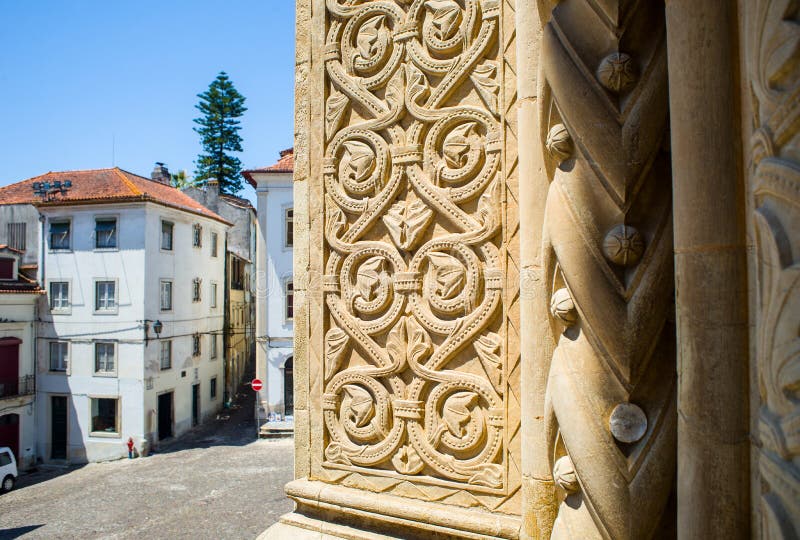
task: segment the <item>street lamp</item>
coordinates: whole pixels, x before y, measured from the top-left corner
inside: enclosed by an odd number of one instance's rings
[[[160,335],[163,329],[163,323],[159,320],[154,321],[146,319],[147,320],[142,321],[144,329],[144,339],[146,347],[150,339],[149,336],[150,323],[153,323],[153,329],[155,332],[157,338],[160,338]]]

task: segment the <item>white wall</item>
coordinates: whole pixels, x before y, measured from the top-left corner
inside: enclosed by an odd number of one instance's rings
[[[287,357],[291,355],[293,347],[293,322],[285,318],[285,282],[292,279],[293,265],[292,248],[285,245],[285,210],[293,207],[293,187],[292,174],[251,173],[257,184],[257,194],[259,229],[256,276],[257,280],[257,324],[256,328],[257,344],[257,375],[265,381],[264,389],[260,393],[260,398],[267,412],[283,413],[284,385],[282,366]]]

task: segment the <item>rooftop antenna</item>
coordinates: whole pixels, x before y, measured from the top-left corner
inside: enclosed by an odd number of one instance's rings
[[[43,202],[50,202],[58,194],[65,195],[72,186],[71,180],[60,181],[59,179],[51,183],[49,182],[34,182],[32,187],[33,189],[34,195],[41,197]]]

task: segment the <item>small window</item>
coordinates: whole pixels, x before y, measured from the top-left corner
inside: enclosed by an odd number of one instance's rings
[[[105,375],[112,375],[116,372],[115,349],[115,343],[111,342],[95,342],[95,373]]]
[[[200,356],[201,353],[200,334],[194,334],[192,338],[193,340],[192,355],[195,356]]]
[[[92,432],[96,433],[115,434],[119,433],[118,418],[118,399],[114,398],[91,398],[91,418]]]
[[[172,295],[173,285],[172,281],[166,280],[160,280],[160,311],[172,311]]]
[[[286,296],[285,305],[285,317],[287,321],[293,320],[293,281],[286,281],[286,287],[285,298]]]
[[[198,248],[202,246],[202,227],[198,224],[193,225],[193,246]]]
[[[10,257],[0,257],[0,280],[16,280],[17,277],[15,272],[16,260]]]
[[[110,249],[117,248],[117,222],[116,218],[102,218],[95,220],[95,245],[96,249]]]
[[[9,452],[0,452],[0,467],[6,466],[11,464],[12,462],[11,456]]]
[[[216,232],[212,232],[211,235],[211,256],[213,257],[217,257],[218,251],[217,252],[218,246],[218,235]]]
[[[26,247],[26,223],[23,222],[19,223],[7,223],[7,243],[9,247],[16,249],[20,251],[25,251]]]
[[[53,311],[63,311],[68,310],[70,306],[69,295],[69,282],[50,282],[50,309]]]
[[[172,344],[171,340],[160,341],[160,370],[166,370],[171,369],[172,365]]]
[[[115,311],[117,308],[116,293],[116,281],[96,281],[95,302],[95,311]]]
[[[166,221],[161,221],[161,250],[173,251],[173,234],[174,224],[170,222]]]
[[[201,302],[201,278],[195,278],[192,283],[192,302]]]
[[[217,395],[217,377],[213,377],[210,381],[210,397],[211,399],[215,399]]]
[[[58,222],[51,222],[50,227],[50,250],[70,250],[70,221],[60,221]]]
[[[214,360],[217,356],[217,335],[212,333],[210,337],[211,339],[211,343],[210,358]]]
[[[285,212],[285,229],[286,233],[285,240],[285,247],[293,247],[293,208],[288,208]]]
[[[68,367],[68,342],[58,341],[49,343],[49,370],[55,372],[66,372]]]
[[[211,290],[210,307],[212,308],[216,308],[217,306],[217,284],[215,283],[211,283]]]

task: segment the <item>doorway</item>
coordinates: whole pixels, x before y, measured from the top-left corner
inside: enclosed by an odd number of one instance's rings
[[[51,452],[50,459],[62,460],[67,458],[67,396],[51,396]]]
[[[168,392],[159,395],[157,405],[158,413],[158,423],[157,428],[159,441],[164,440],[173,436],[173,392]]]
[[[20,462],[19,447],[19,415],[13,413],[0,416],[0,447],[4,446],[9,447],[14,455],[18,464]]]
[[[192,426],[196,426],[199,422],[200,410],[200,383],[195,383],[192,387]]]
[[[286,361],[284,365],[284,415],[293,415],[293,357],[289,357]]]

